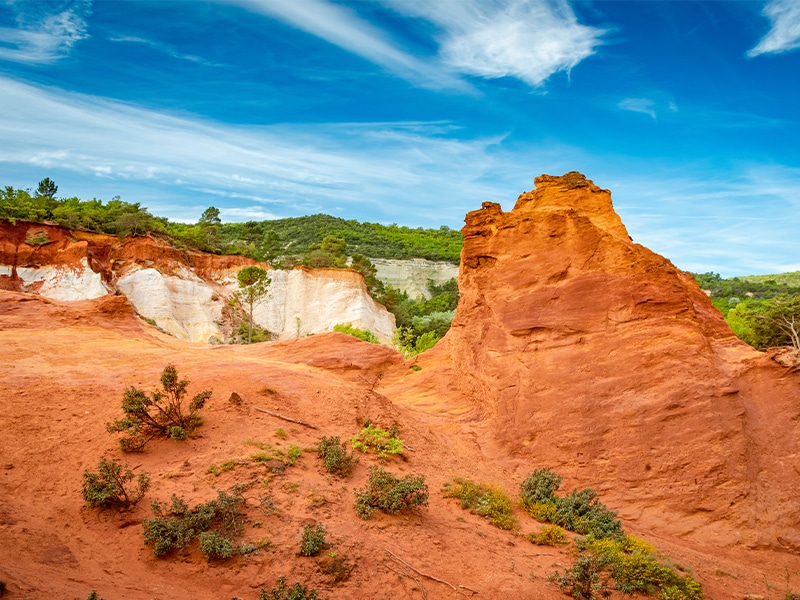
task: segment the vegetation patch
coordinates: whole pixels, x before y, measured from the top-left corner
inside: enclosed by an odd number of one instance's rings
[[[400,455],[403,451],[403,443],[397,436],[397,431],[386,431],[375,427],[373,424],[369,423],[363,428],[359,434],[351,438],[350,442],[353,448],[364,453],[368,453],[374,450],[380,459],[385,459],[392,455]]]
[[[186,548],[196,539],[200,539],[200,550],[208,558],[229,558],[237,553],[232,541],[241,535],[244,528],[243,499],[240,494],[242,486],[236,486],[228,493],[219,490],[217,499],[196,506],[190,509],[185,501],[173,494],[169,504],[165,503],[153,502],[152,507],[155,517],[143,521],[145,544],[151,546],[154,556],[163,556],[173,551]]]
[[[48,244],[52,242],[45,231],[38,231],[26,238],[25,242],[30,245],[42,246]]]
[[[647,595],[658,594],[661,600],[703,600],[702,586],[690,576],[678,573],[672,567],[662,564],[656,557],[652,546],[642,540],[625,536],[621,539],[597,539],[589,536],[578,540],[577,545],[580,554],[573,566],[562,573],[555,573],[551,578],[564,591],[576,598],[593,598],[611,588],[626,594],[640,593]]]
[[[531,542],[538,545],[556,546],[567,543],[568,539],[564,529],[556,525],[545,525],[538,534],[528,534],[527,539]]]
[[[624,536],[621,524],[616,518],[616,512],[610,510],[598,499],[595,491],[589,488],[575,491],[565,496],[559,497],[555,494],[562,481],[562,477],[546,467],[536,470],[520,484],[520,502],[523,508],[539,521],[550,522],[567,530],[582,534],[589,534],[597,538],[611,538],[620,539]]]
[[[321,523],[315,526],[307,525],[303,527],[301,534],[300,553],[303,556],[313,556],[318,554],[324,548],[325,544],[326,529]]]
[[[219,476],[221,473],[233,470],[237,466],[238,462],[235,460],[228,460],[218,465],[214,464],[209,466],[206,472]]]
[[[191,435],[203,422],[199,413],[213,392],[207,390],[195,395],[188,404],[188,411],[183,405],[183,400],[187,392],[188,380],[180,380],[175,367],[169,364],[164,370],[160,379],[163,390],[157,390],[148,395],[133,386],[125,391],[122,403],[122,408],[125,416],[106,425],[108,432],[123,432],[127,435],[120,440],[121,449],[125,452],[141,451],[147,442],[157,437],[164,437],[182,441]]]
[[[92,507],[110,507],[114,506],[125,508],[137,504],[148,490],[150,485],[150,478],[144,471],[136,477],[127,464],[123,465],[115,459],[109,460],[101,457],[97,472],[84,471],[82,493],[87,506]],[[135,477],[137,483],[133,483]]]
[[[662,600],[701,600],[703,596],[701,585],[688,575],[678,573],[658,560],[653,547],[643,540],[626,536],[615,513],[600,502],[595,491],[591,489],[577,490],[563,497],[556,494],[563,478],[548,468],[536,470],[520,484],[521,504],[535,519],[584,535],[576,539],[577,558],[570,568],[552,574],[550,578],[562,591],[573,598],[585,600],[608,596],[609,588],[628,594],[640,593],[649,595],[658,594]],[[554,545],[565,539],[564,533],[551,526],[543,528],[540,534],[527,536],[531,542]]]
[[[378,344],[379,341],[376,335],[372,332],[368,330],[364,330],[354,327],[351,323],[339,324],[333,326],[333,331],[346,334],[366,342]]]
[[[456,498],[460,500],[462,508],[469,509],[474,513],[484,517],[492,524],[500,529],[509,530],[519,529],[519,523],[513,515],[511,501],[499,487],[487,484],[479,484],[465,479],[455,478],[453,484],[445,484],[444,497]]]
[[[396,514],[404,510],[427,505],[429,494],[428,489],[423,476],[417,476],[409,475],[402,478],[398,478],[380,467],[372,466],[369,472],[369,478],[365,488],[355,490],[356,501],[354,506],[359,517],[366,520],[378,509],[390,514]]]
[[[345,443],[340,441],[339,437],[322,437],[317,446],[317,452],[319,457],[323,462],[325,469],[330,473],[343,477],[349,476],[358,460],[352,453],[348,453]]]
[[[316,589],[309,590],[299,582],[287,587],[285,577],[281,576],[275,586],[269,590],[262,588],[259,595],[259,600],[324,600],[324,597],[318,595]]]

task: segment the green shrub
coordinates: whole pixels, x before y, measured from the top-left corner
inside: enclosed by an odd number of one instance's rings
[[[456,498],[460,499],[462,508],[468,509],[477,514],[484,517],[497,527],[507,530],[517,529],[519,525],[512,513],[511,502],[499,487],[485,484],[477,484],[469,480],[456,478],[453,485],[446,485],[444,492],[444,497]]]
[[[302,457],[302,451],[299,447],[294,444],[290,444],[284,462],[287,466],[293,466],[298,458]]]
[[[575,491],[564,497],[557,499],[554,523],[570,531],[582,534],[590,534],[597,538],[610,538],[621,539],[624,534],[620,522],[615,518],[617,513],[608,509],[604,504],[597,499],[597,493],[593,490],[589,488],[583,490]]]
[[[354,327],[351,323],[339,324],[333,326],[333,331],[343,333],[364,341],[377,344],[379,341],[376,335],[372,332],[368,330],[364,330]]]
[[[567,543],[568,540],[565,531],[560,527],[556,525],[547,525],[537,534],[530,533],[526,538],[533,543],[539,545],[555,546]]]
[[[113,506],[126,507],[134,505],[142,498],[149,488],[150,480],[146,472],[139,473],[135,486],[129,485],[134,479],[134,474],[127,465],[120,464],[116,459],[108,460],[101,458],[98,467],[98,473],[84,471],[82,494],[88,507],[108,507]]]
[[[322,459],[325,469],[329,472],[342,477],[347,477],[352,471],[357,461],[353,454],[347,452],[346,445],[337,437],[322,437],[317,446],[318,457]]]
[[[230,540],[215,531],[207,531],[199,534],[198,538],[200,543],[199,546],[201,553],[209,559],[227,559],[232,557],[237,552]]]
[[[356,499],[355,508],[359,517],[366,520],[372,515],[375,509],[379,509],[390,514],[395,514],[405,509],[426,505],[429,497],[428,489],[423,476],[415,477],[411,475],[402,478],[398,478],[378,466],[374,466],[370,468],[368,483],[366,487],[355,491]]]
[[[46,245],[52,242],[45,231],[38,231],[26,239],[25,242],[30,245],[34,245],[41,246]]]
[[[280,577],[277,583],[271,590],[261,589],[259,597],[259,600],[324,600],[324,598],[317,595],[316,589],[311,589],[309,592],[306,587],[300,584],[299,582],[290,587],[285,584],[285,577]]]
[[[99,595],[96,590],[91,590],[88,596],[87,595],[87,600],[104,600]],[[0,596],[2,596],[2,593],[0,593]]]
[[[596,492],[589,488],[575,491],[561,498],[555,494],[562,481],[562,477],[546,467],[536,470],[520,484],[521,492],[520,503],[530,515],[539,521],[553,523],[570,531],[582,534],[590,534],[596,538],[610,538],[621,539],[624,535],[620,521],[616,519],[616,512],[610,510],[598,500]]]
[[[325,544],[326,529],[321,523],[314,527],[306,525],[302,529],[300,548],[300,554],[304,556],[313,556],[319,553]]]
[[[548,523],[552,523],[555,518],[557,508],[556,504],[540,503],[534,503],[532,504],[524,505],[525,509],[532,517],[538,521]]]
[[[179,380],[175,367],[169,364],[164,370],[160,379],[163,391],[157,390],[148,395],[133,386],[125,391],[121,407],[126,416],[106,425],[108,432],[126,432],[126,436],[119,441],[123,452],[141,451],[147,442],[156,437],[164,437],[181,440],[192,434],[203,422],[199,412],[212,393],[209,389],[194,396],[188,406],[188,413],[184,413],[183,400],[189,380]]]
[[[562,481],[562,477],[548,468],[541,468],[536,470],[520,484],[521,492],[521,505],[528,511],[534,504],[540,504],[551,505],[555,504],[556,498],[555,493],[558,489]]]
[[[370,423],[365,426],[359,434],[350,439],[353,448],[365,453],[374,449],[377,453],[379,458],[384,459],[391,455],[397,455],[402,454],[403,450],[402,441],[396,437],[396,434],[379,429]]]
[[[153,502],[152,509],[156,516],[143,521],[144,537],[145,544],[150,545],[155,556],[162,556],[172,551],[185,548],[203,533],[213,531],[226,540],[240,536],[244,527],[244,516],[239,509],[244,500],[239,493],[240,489],[234,487],[231,494],[219,490],[217,499],[189,508],[185,501],[173,494],[170,504]],[[206,536],[205,548],[210,552],[201,549],[206,556],[222,558],[222,556],[210,554],[213,548],[223,548],[217,538]]]
[[[607,586],[608,578],[603,578],[602,573],[605,566],[598,558],[588,555],[580,555],[569,569],[565,569],[563,573],[555,572],[550,577],[550,581],[556,583],[561,591],[578,600],[591,600],[598,597],[607,595]]]
[[[641,593],[648,594],[660,592],[661,597],[670,600],[701,600],[703,596],[701,585],[691,577],[678,574],[675,570],[657,560],[654,548],[645,541],[625,536],[620,539],[608,538],[595,538],[590,536],[578,540],[577,546],[579,551],[596,559],[603,569],[607,570],[614,581],[614,589],[627,594]]]

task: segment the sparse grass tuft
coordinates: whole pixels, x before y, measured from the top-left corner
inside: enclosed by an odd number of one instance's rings
[[[286,586],[285,577],[281,576],[275,586],[269,590],[262,588],[259,596],[259,600],[323,600],[325,599],[318,595],[316,589],[307,590],[307,588],[298,582],[291,586]]]

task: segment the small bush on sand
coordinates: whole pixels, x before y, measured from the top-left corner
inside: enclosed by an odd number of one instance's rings
[[[196,506],[190,509],[185,501],[173,494],[170,504],[153,502],[152,509],[156,516],[143,521],[145,544],[150,545],[155,556],[163,556],[175,550],[184,549],[196,539],[200,538],[202,552],[209,558],[227,558],[235,554],[231,540],[241,535],[244,527],[244,515],[240,510],[243,500],[239,488],[234,487],[229,494],[220,490],[216,499]],[[216,535],[201,537],[201,534],[210,532]],[[231,552],[227,553],[230,545]]]
[[[562,477],[548,468],[537,469],[527,478],[521,484],[521,504],[527,511],[532,506],[538,504],[550,505],[555,504],[556,500],[555,492],[557,491],[562,481]]]
[[[389,514],[396,514],[403,510],[426,505],[429,497],[428,489],[423,476],[415,477],[411,475],[402,478],[398,478],[378,466],[372,466],[370,470],[369,478],[366,487],[355,491],[356,498],[355,509],[360,518],[367,520],[377,508]]]
[[[209,559],[229,559],[237,553],[237,548],[234,547],[231,541],[216,531],[207,531],[198,534],[200,552]]]
[[[150,485],[150,479],[146,472],[140,473],[134,486],[133,482],[135,477],[127,464],[123,465],[115,459],[109,460],[101,457],[97,472],[84,471],[82,493],[87,506],[92,507],[110,507],[114,506],[124,508],[135,505],[146,493]]]
[[[401,440],[397,436],[397,431],[385,431],[377,428],[370,423],[365,425],[361,432],[350,440],[353,448],[365,453],[375,450],[379,458],[384,459],[391,455],[398,455],[403,453],[403,445]]]
[[[123,452],[141,451],[147,442],[156,437],[164,437],[180,440],[187,438],[203,423],[199,412],[213,392],[207,390],[195,395],[189,403],[187,413],[183,406],[183,399],[187,392],[188,380],[179,380],[176,368],[169,364],[164,370],[160,379],[163,390],[153,391],[149,396],[135,387],[128,388],[125,392],[122,403],[122,408],[125,416],[106,425],[108,432],[123,432],[127,435],[119,441]]]
[[[540,545],[555,546],[567,543],[568,541],[565,531],[560,527],[556,525],[545,525],[537,535],[532,533],[527,536],[528,540],[535,544]]]
[[[520,503],[525,510],[539,521],[553,523],[569,531],[601,538],[610,538],[621,539],[624,535],[620,521],[616,519],[616,512],[609,509],[598,499],[595,491],[589,488],[574,491],[563,497],[555,496],[562,480],[561,476],[546,467],[535,471],[520,484]]]
[[[285,577],[280,577],[277,583],[272,589],[268,590],[262,588],[259,596],[259,600],[323,600],[325,599],[318,595],[316,589],[309,590],[298,582],[291,586],[286,586]]]
[[[325,544],[326,528],[321,524],[314,527],[310,525],[304,525],[301,535],[300,552],[301,556],[313,556],[319,553]]]
[[[325,469],[329,472],[342,477],[346,477],[350,475],[357,461],[353,454],[347,452],[345,443],[340,441],[339,437],[322,437],[317,446],[318,457],[322,459]]]
[[[444,491],[444,497],[459,498],[462,507],[488,519],[490,523],[499,528],[507,530],[517,529],[519,525],[517,519],[513,516],[511,502],[499,487],[486,484],[478,484],[468,480],[456,478],[452,484],[446,484]]]

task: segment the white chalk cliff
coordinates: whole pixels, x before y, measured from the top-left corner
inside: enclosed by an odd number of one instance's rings
[[[423,298],[430,299],[431,295],[427,285],[430,280],[437,284],[441,284],[451,279],[457,278],[459,273],[459,265],[446,262],[439,262],[418,258],[405,260],[372,258],[370,259],[377,269],[376,277],[384,283],[406,293],[412,298]]]
[[[256,263],[250,259],[179,251],[154,238],[144,237],[122,240],[112,236],[64,230],[60,228],[19,222],[15,225],[0,222],[0,288],[28,292],[63,301],[94,299],[110,293],[120,293],[126,296],[137,313],[166,332],[182,340],[205,343],[222,343],[230,327],[225,307],[237,288],[236,275],[241,268]],[[254,308],[254,321],[278,340],[329,331],[337,324],[346,323],[373,332],[383,344],[391,344],[395,325],[394,316],[370,298],[362,274],[348,269],[296,269],[289,271],[269,270],[271,281],[269,296]],[[50,242],[43,245],[30,245],[28,228],[47,233]]]

